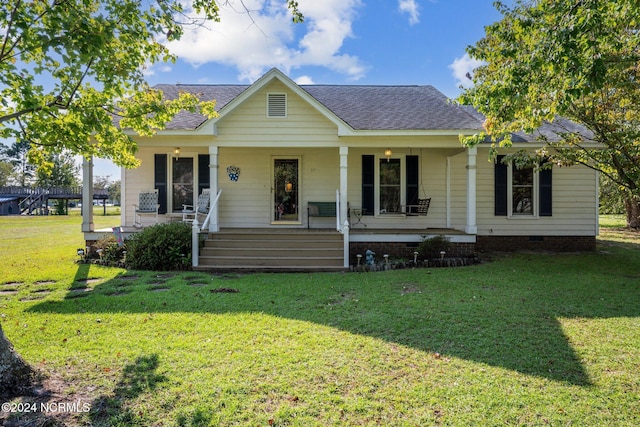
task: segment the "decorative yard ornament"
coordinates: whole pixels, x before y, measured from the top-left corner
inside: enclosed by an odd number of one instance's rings
[[[365,252],[366,258],[366,264],[371,266],[375,264],[375,252],[371,251],[372,250],[368,250]]]
[[[231,181],[237,182],[240,174],[240,168],[232,165],[227,167],[227,173]]]

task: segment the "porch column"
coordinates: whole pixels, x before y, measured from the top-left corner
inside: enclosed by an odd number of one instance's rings
[[[339,147],[340,163],[340,212],[341,228],[343,223],[347,220],[348,216],[348,196],[347,192],[348,186],[348,147]]]
[[[210,180],[210,196],[211,200],[215,199],[218,192],[219,183],[218,178],[219,161],[218,157],[219,153],[219,146],[209,146],[209,152],[210,162],[209,166]],[[216,205],[211,207],[212,211],[209,226],[209,232],[219,232],[218,207],[217,202]]]
[[[467,156],[467,215],[465,232],[469,234],[477,234],[476,213],[476,170],[477,150],[476,146],[468,149]]]
[[[93,211],[93,156],[85,157],[83,159],[83,175],[82,198],[82,232],[94,232]]]

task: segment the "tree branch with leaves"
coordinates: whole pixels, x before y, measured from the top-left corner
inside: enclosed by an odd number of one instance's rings
[[[640,8],[636,0],[516,0],[512,8],[500,2],[494,3],[503,16],[501,20],[487,27],[485,37],[467,49],[470,56],[484,62],[472,73],[473,86],[462,93],[457,102],[472,105],[486,117],[484,132],[470,137],[461,137],[462,143],[471,146],[491,137],[493,155],[500,147],[511,147],[511,134],[518,132],[532,133],[545,123],[556,123],[561,116],[581,126],[582,130],[558,131],[554,138],[539,138],[545,145],[537,154],[559,165],[581,164],[604,173],[631,197],[638,198],[640,193]]]
[[[191,0],[189,4],[179,0],[158,0],[147,2],[140,0],[41,0],[37,1],[9,0],[0,6],[0,137],[28,141],[31,145],[30,160],[37,164],[43,164],[51,151],[65,148],[76,154],[91,155],[110,159],[120,166],[133,167],[139,163],[134,155],[137,144],[121,129],[127,127],[140,135],[151,135],[161,129],[179,111],[199,112],[209,117],[215,117],[214,101],[202,102],[194,95],[184,93],[174,100],[165,100],[161,92],[150,88],[144,78],[143,69],[150,64],[177,60],[159,40],[179,40],[186,28],[219,21],[219,4],[211,0]],[[296,1],[287,1],[293,20],[298,23],[303,19]],[[187,5],[193,13],[193,18],[184,11]]]

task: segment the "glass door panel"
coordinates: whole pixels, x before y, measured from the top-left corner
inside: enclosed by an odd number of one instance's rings
[[[183,211],[183,204],[193,205],[194,201],[194,163],[193,158],[183,157],[173,158],[172,165],[172,205],[173,211]]]
[[[290,221],[300,222],[299,213],[299,159],[274,159],[273,170],[273,207],[273,222],[280,222]]]
[[[401,164],[400,159],[380,159],[379,166],[380,175],[379,180],[379,204],[380,214],[391,213],[396,213],[400,212],[401,198]]]

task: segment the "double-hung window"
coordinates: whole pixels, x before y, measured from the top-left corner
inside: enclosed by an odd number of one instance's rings
[[[510,166],[511,201],[511,215],[535,215],[537,210],[537,205],[535,201],[537,174],[532,167],[523,168],[519,169],[512,165]]]
[[[519,168],[512,164],[505,164],[501,161],[505,156],[499,156],[495,165],[495,215],[511,217],[535,217],[552,215],[552,168],[535,168],[531,167]]]
[[[379,155],[362,155],[362,206],[365,215],[403,214],[403,205],[414,205],[418,203],[419,164],[419,157],[415,155],[401,155],[387,159]]]

